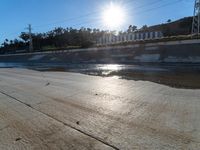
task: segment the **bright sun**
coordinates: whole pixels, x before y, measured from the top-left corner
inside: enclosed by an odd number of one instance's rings
[[[122,7],[119,6],[112,3],[109,3],[111,4],[107,6],[103,12],[102,17],[104,25],[105,25],[110,28],[117,28],[121,26],[121,24],[122,26],[125,20],[125,12]]]

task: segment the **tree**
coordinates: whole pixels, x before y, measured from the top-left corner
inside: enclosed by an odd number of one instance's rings
[[[127,31],[129,33],[133,31],[132,29],[132,25],[130,25]]]
[[[127,31],[128,33],[133,32],[137,30],[137,26],[133,25],[130,25]]]
[[[147,30],[148,28],[148,26],[147,25],[143,25],[141,29],[142,30]]]
[[[10,44],[12,45],[13,44],[13,40],[10,40]]]
[[[5,39],[5,42],[8,43],[10,41],[7,39]]]
[[[57,49],[66,48],[69,46],[85,47],[86,48],[92,46],[100,38],[104,35],[109,34],[111,34],[116,35],[115,31],[108,31],[101,30],[94,28],[95,29],[81,27],[83,28],[79,29],[76,29],[71,27],[65,28],[63,28],[59,27],[45,33],[38,33],[32,34],[33,40],[34,49],[37,50],[41,50],[45,48],[50,49]],[[1,49],[8,50],[12,49],[12,53],[13,52],[18,49],[22,50],[23,49],[27,49],[28,47],[29,36],[27,33],[23,32],[19,35],[20,40],[15,39],[10,41],[7,38],[4,42]],[[130,26],[130,33],[138,28],[135,26]],[[123,31],[122,34],[124,33]]]
[[[133,32],[137,30],[137,26],[133,25],[132,28],[132,30]]]
[[[169,19],[168,18],[167,23],[171,23],[171,19]]]
[[[24,32],[23,31],[19,37],[25,42],[27,42],[29,39],[29,35],[26,33]]]

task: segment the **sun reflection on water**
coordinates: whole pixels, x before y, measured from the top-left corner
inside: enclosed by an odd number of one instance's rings
[[[122,69],[121,65],[114,64],[110,64],[108,65],[104,65],[99,67],[99,69],[109,71],[117,71]]]

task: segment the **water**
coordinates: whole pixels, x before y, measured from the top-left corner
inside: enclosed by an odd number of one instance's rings
[[[36,63],[0,63],[0,68],[24,68],[36,70],[41,71],[58,71],[75,72],[84,74],[91,75],[106,77],[110,77],[110,76],[124,79],[129,80],[133,80],[137,81],[140,80],[145,81],[149,81],[170,86],[172,87],[181,88],[192,88],[199,89],[200,87],[200,77],[199,79],[200,71],[200,65],[198,64],[177,64],[149,65],[145,65],[111,64],[66,64]]]
[[[57,71],[58,70],[77,72],[98,72],[100,71],[105,73],[106,74],[111,73],[109,72],[127,71],[135,71],[154,72],[159,72],[168,71],[169,69],[165,67],[154,66],[136,65],[118,64],[59,64],[41,63],[36,63],[38,64],[30,63],[0,63],[0,68],[25,68],[38,70],[43,71],[53,70]]]
[[[17,67],[20,66],[15,64],[15,63],[0,63],[0,68],[10,68]]]

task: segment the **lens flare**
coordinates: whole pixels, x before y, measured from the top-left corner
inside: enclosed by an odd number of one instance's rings
[[[102,14],[102,18],[103,22],[104,25],[110,28],[117,28],[123,25],[124,23],[126,18],[125,11],[123,8],[123,7],[120,6],[113,3],[109,3],[111,4],[106,7],[105,8]]]

